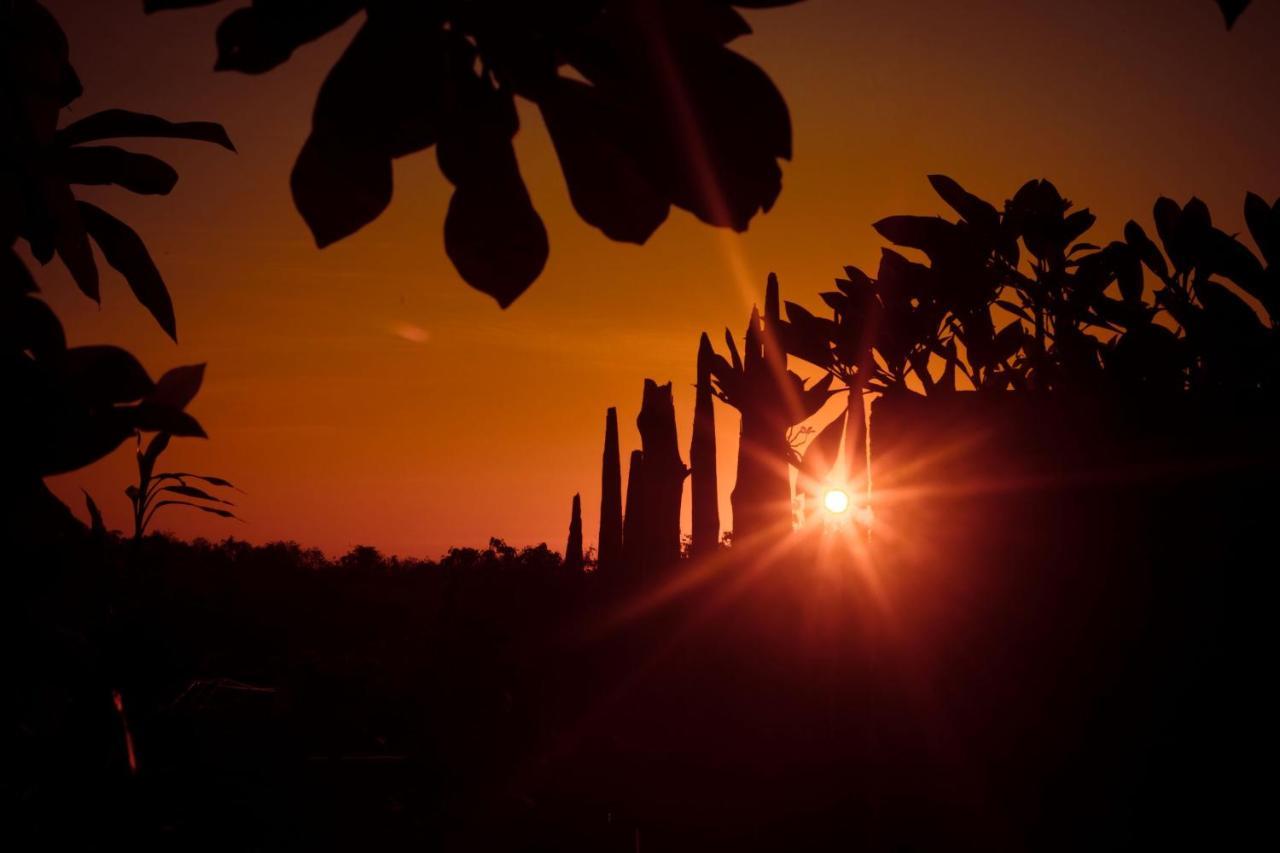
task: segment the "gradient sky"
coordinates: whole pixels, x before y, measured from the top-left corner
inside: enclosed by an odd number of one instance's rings
[[[639,441],[633,425],[644,377],[674,381],[681,441],[687,451],[698,332],[740,329],[770,270],[780,274],[784,297],[811,305],[846,263],[874,267],[881,243],[869,224],[889,213],[945,213],[924,177],[941,171],[998,204],[1030,177],[1045,177],[1100,217],[1092,236],[1115,240],[1128,217],[1147,223],[1156,196],[1205,198],[1226,231],[1241,230],[1244,191],[1279,196],[1280,4],[1260,0],[1228,34],[1210,0],[821,0],[748,14],[757,33],[734,44],[771,74],[791,106],[796,150],[777,206],[742,235],[714,230],[677,210],[644,248],[615,244],[577,219],[537,112],[522,103],[517,149],[527,184],[551,236],[552,255],[542,278],[507,312],[461,282],[443,253],[442,225],[449,194],[430,151],[397,161],[395,197],[388,213],[350,239],[318,252],[290,200],[287,174],[308,130],[315,91],[359,22],[299,51],[290,63],[263,77],[213,72],[215,25],[237,3],[147,17],[139,0],[44,0],[66,29],[86,92],[67,120],[110,106],[224,123],[241,153],[191,143],[131,142],[170,160],[183,176],[170,198],[133,197],[122,191],[84,192],[143,234],[174,295],[181,344],[170,343],[113,272],[104,270],[102,310],[80,296],[56,262],[37,275],[75,344],[110,342],[127,346],[155,373],[180,363],[209,362],[206,385],[192,407],[212,439],[175,441],[166,457],[174,467],[226,476],[244,487],[242,526],[198,513],[160,515],[157,526],[187,536],[292,539],[336,554],[363,542],[400,555],[436,557],[451,545],[483,545],[490,536],[563,548],[571,495],[582,491],[588,544],[594,543],[604,409],[619,406],[624,457]],[[50,482],[79,513],[82,485],[98,499],[110,526],[126,528],[133,449],[128,445],[94,466]],[[721,510],[726,521],[736,447],[736,412],[719,406]]]

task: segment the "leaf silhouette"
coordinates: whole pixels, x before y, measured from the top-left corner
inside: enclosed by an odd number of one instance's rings
[[[150,195],[166,195],[176,186],[178,175],[172,166],[153,156],[131,152],[112,146],[83,146],[68,148],[58,155],[59,166],[69,183],[87,185],[118,185],[134,193]]]
[[[1252,238],[1269,265],[1275,266],[1280,265],[1280,199],[1273,205],[1268,205],[1260,196],[1248,192],[1244,209],[1246,222]]]
[[[673,204],[716,226],[745,230],[756,214],[770,210],[781,189],[781,161],[791,157],[791,123],[786,104],[765,71],[725,45],[751,30],[736,7],[762,8],[789,5],[792,0],[577,0],[567,3],[431,3],[364,0],[274,0],[231,11],[217,29],[218,68],[258,74],[285,62],[299,46],[333,30],[363,9],[366,21],[327,79],[319,97],[312,130],[290,177],[296,205],[321,248],[348,236],[380,215],[393,196],[392,158],[436,144],[441,169],[455,188],[445,223],[445,250],[465,281],[508,306],[542,273],[548,254],[548,237],[524,186],[510,141],[515,131],[513,97],[529,100],[541,109],[577,213],[612,239],[642,244],[663,223]],[[146,11],[209,5],[201,0],[148,0]]]
[[[54,176],[48,176],[42,182],[44,193],[43,199],[53,219],[52,247],[67,268],[78,288],[87,296],[96,302],[100,302],[99,275],[87,234],[74,196],[66,182]]]
[[[70,146],[82,143],[117,138],[158,138],[181,139],[210,142],[233,152],[235,147],[221,124],[210,122],[172,122],[156,116],[119,109],[110,109],[96,113],[74,122],[58,131],[54,141],[61,146]]]
[[[91,235],[109,265],[123,275],[137,300],[149,311],[169,337],[177,341],[176,322],[173,305],[166,286],[145,245],[137,233],[123,222],[88,202],[78,202],[81,217],[87,232]]]
[[[214,70],[234,70],[254,74],[269,71],[289,59],[296,48],[321,36],[345,22],[365,4],[356,0],[306,0],[302,2],[291,2],[264,3],[257,2],[252,6],[235,10],[220,25],[217,32],[218,55]]]
[[[173,499],[159,501],[154,505],[153,512],[164,506],[182,506],[197,509],[207,513],[214,514],[224,518],[229,518],[240,520],[235,514],[230,511],[219,508],[202,505],[187,501]]]
[[[185,408],[198,392],[204,379],[205,363],[174,368],[166,372],[156,383],[154,389],[147,399],[152,403],[180,410]]]
[[[184,485],[164,486],[159,491],[177,494],[187,497],[205,500],[227,505],[235,505],[230,502],[219,498],[203,490],[196,487]]]
[[[185,472],[166,472],[153,475],[155,479],[176,479],[180,480],[185,479],[192,479],[199,480],[214,486],[231,488],[244,492],[226,479],[218,477],[206,475],[201,475]]]
[[[121,348],[107,345],[72,347],[65,354],[68,384],[76,393],[86,399],[108,403],[125,403],[141,399],[152,391],[154,386],[146,371],[134,356]]]
[[[317,99],[311,133],[295,166],[291,182],[296,204],[321,248],[344,238],[375,219],[390,203],[392,192],[392,159],[434,145],[439,135],[439,92],[442,74],[440,51],[430,44],[429,33],[396,27],[379,16],[371,16],[326,78]],[[403,96],[404,85],[410,85],[416,96],[407,103]]]
[[[574,208],[582,219],[616,241],[643,244],[667,218],[670,204],[646,177],[639,162],[629,151],[616,120],[598,89],[570,79],[557,78],[539,105],[557,153]]]
[[[82,488],[82,492],[85,498],[87,512],[89,513],[91,521],[91,533],[96,537],[100,537],[105,536],[106,530],[103,517],[96,503],[90,494]]]
[[[1251,0],[1217,0],[1217,3],[1221,10],[1228,28],[1231,28],[1239,17],[1250,4]]]
[[[800,459],[799,470],[802,476],[808,479],[810,485],[807,490],[811,491],[828,478],[836,462],[843,434],[847,411],[840,414],[821,430],[805,450]]]

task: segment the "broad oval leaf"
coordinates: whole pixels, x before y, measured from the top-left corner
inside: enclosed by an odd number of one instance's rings
[[[319,141],[313,134],[304,145],[295,164],[291,177],[291,189],[295,204],[311,231],[318,247],[323,248],[354,233],[378,217],[390,204],[393,187],[392,163],[385,155],[367,151],[361,152],[330,142]]]
[[[609,110],[608,103],[595,88],[573,80],[558,77],[539,104],[558,157],[574,208],[582,219],[616,241],[643,244],[667,218],[670,205],[643,171],[640,164],[618,137],[623,132]]]
[[[106,345],[95,345],[69,348],[66,352],[65,362],[69,386],[83,399],[106,403],[126,403],[141,399],[151,392],[154,386],[146,371],[134,356],[122,348]]]

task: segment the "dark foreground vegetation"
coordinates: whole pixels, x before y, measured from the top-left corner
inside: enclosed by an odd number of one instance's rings
[[[1275,412],[1006,396],[998,403],[963,394],[936,400],[911,396],[874,407],[872,425],[886,435],[872,460],[884,495],[870,542],[857,529],[810,527],[760,549],[744,545],[632,574],[571,570],[548,548],[455,550],[438,562],[398,561],[362,547],[335,561],[292,544],[182,543],[155,534],[138,543],[77,533],[61,540],[57,572],[25,573],[18,686],[22,735],[18,770],[24,827],[46,844],[138,849],[739,850],[1101,850],[1172,846],[1235,849],[1264,828],[1270,807],[1251,770],[1275,759],[1275,701],[1266,683],[1273,647],[1268,617],[1277,584],[1265,565],[1273,514]]]

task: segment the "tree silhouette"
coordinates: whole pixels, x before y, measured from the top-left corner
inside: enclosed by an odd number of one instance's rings
[[[583,551],[583,538],[580,494],[575,494],[572,501],[571,516],[564,559],[564,567],[570,571],[581,572],[584,564]]]
[[[611,406],[607,411],[604,447],[602,452],[600,513],[597,560],[597,569],[608,575],[616,571],[623,555],[623,517],[621,469],[617,415],[617,409]]]
[[[643,244],[675,205],[712,225],[744,230],[756,213],[770,210],[781,188],[780,160],[792,154],[788,107],[764,71],[726,45],[751,30],[734,7],[782,7],[798,0],[589,0],[454,4],[409,0],[262,0],[229,13],[217,30],[218,69],[260,74],[285,63],[295,50],[365,11],[365,22],[320,89],[310,135],[295,165],[291,181],[296,204],[321,248],[349,235],[378,217],[392,199],[392,160],[435,145],[441,172],[455,187],[445,224],[445,250],[465,281],[508,307],[539,275],[548,255],[547,235],[525,188],[510,141],[518,129],[514,97],[535,102],[545,120],[577,214],[611,239]],[[145,0],[145,11],[211,5],[219,0]]]
[[[699,556],[715,551],[719,545],[720,527],[718,495],[717,459],[712,378],[712,366],[715,353],[707,334],[703,333],[700,338],[697,356],[697,372],[694,420],[689,454],[691,482],[692,525],[691,554]]]

